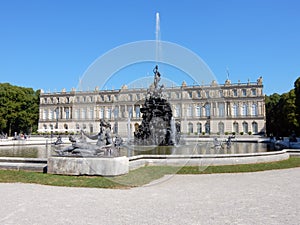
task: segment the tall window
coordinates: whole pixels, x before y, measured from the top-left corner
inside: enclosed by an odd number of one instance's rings
[[[252,131],[254,134],[258,133],[258,126],[257,122],[252,122]]]
[[[109,107],[107,110],[107,118],[110,119],[111,119],[112,111],[111,107],[110,109]]]
[[[233,132],[238,133],[239,133],[239,127],[237,126],[239,126],[237,122],[234,122],[233,125]]]
[[[119,109],[120,108],[116,107],[114,109],[114,117],[115,119],[119,117]]]
[[[104,118],[104,110],[101,106],[100,111],[99,113],[101,114],[99,116],[101,120],[102,119]]]
[[[196,105],[196,115],[197,117],[201,117],[201,106],[200,105]]]
[[[248,133],[248,123],[247,122],[243,122],[243,131],[244,133]]]
[[[205,133],[210,134],[210,124],[211,123],[207,122],[205,124]]]
[[[218,131],[220,134],[224,134],[224,123],[223,122],[219,122],[218,127]]]
[[[188,132],[192,134],[193,132],[193,125],[194,124],[190,123],[188,125]]]
[[[219,115],[220,117],[224,117],[225,115],[225,104],[224,103],[220,103],[218,104],[219,110]]]
[[[238,116],[238,105],[237,104],[233,104],[232,109],[233,107],[233,116],[236,116],[234,117]]]
[[[70,115],[69,108],[66,108],[65,111],[66,115],[66,119],[70,119]]]
[[[51,109],[49,109],[49,118],[50,120],[54,118],[54,111]]]
[[[197,123],[197,132],[198,134],[202,133],[202,124],[201,123]]]
[[[192,117],[193,115],[193,107],[190,103],[187,108],[187,115],[188,117]]]
[[[243,105],[242,113],[243,111],[243,116],[247,116],[248,114],[248,106],[245,102]]]
[[[137,118],[141,117],[140,116],[140,106],[139,105],[135,106],[136,119]]]
[[[257,94],[256,89],[252,89],[251,92],[253,96],[257,96],[255,95]]]
[[[132,114],[133,110],[132,112],[132,106],[128,106],[128,115],[131,119],[132,118]]]
[[[175,107],[175,117],[180,117],[181,115],[180,104],[177,104]]]
[[[205,106],[205,113],[208,118],[211,114],[210,115],[211,110],[211,106],[208,102]]]
[[[257,116],[258,115],[257,110],[257,104],[253,103],[255,104],[252,104],[252,114],[253,116]]]
[[[86,108],[83,108],[82,111],[82,119],[86,119]]]
[[[80,116],[79,109],[76,109],[75,112],[75,119],[80,119]]]
[[[44,120],[47,119],[47,110],[45,108],[43,111],[43,118]]]
[[[94,118],[94,111],[92,107],[89,109],[89,118],[92,119]]]
[[[246,89],[242,89],[242,95],[245,96],[247,95],[247,93]]]
[[[237,90],[235,88],[233,91],[233,96],[235,96],[236,98],[237,94]]]

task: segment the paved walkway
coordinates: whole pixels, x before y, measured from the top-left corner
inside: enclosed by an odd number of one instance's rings
[[[279,170],[251,173],[202,175],[177,175],[163,178],[146,186],[137,188],[117,190],[109,189],[93,189],[57,187],[28,184],[0,184],[0,224],[10,225],[57,224],[69,225],[96,224],[202,224],[261,224],[265,225],[270,224],[299,224],[300,212],[300,168]]]

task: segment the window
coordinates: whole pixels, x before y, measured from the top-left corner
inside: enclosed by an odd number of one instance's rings
[[[112,111],[111,107],[110,109],[109,107],[107,110],[107,118],[110,119],[111,119]]]
[[[257,94],[256,89],[252,89],[251,92],[253,96],[256,96]]]
[[[255,104],[252,104],[252,116],[257,116],[258,112],[257,114],[257,104],[253,103]]]
[[[209,98],[210,96],[209,91],[206,91],[206,97]]]
[[[89,111],[89,117],[90,119],[94,119],[94,112],[93,108],[90,108]]]
[[[258,133],[258,126],[257,122],[252,122],[252,131],[254,134]]]
[[[196,115],[197,117],[201,117],[201,106],[200,105],[196,105]]]
[[[132,112],[132,106],[128,106],[128,114],[130,118],[132,118],[132,114],[133,110]]]
[[[219,97],[224,97],[223,92],[221,89],[219,92]]]
[[[233,104],[233,108],[232,106],[233,110],[233,116],[236,116],[234,117],[238,116],[238,108],[237,104]]]
[[[66,115],[66,119],[70,119],[70,115],[69,108],[66,108],[65,111]]]
[[[139,118],[140,116],[140,106],[135,106],[135,110],[136,118]]]
[[[194,97],[192,96],[192,92],[190,92],[192,91],[188,92],[189,98],[190,98]]]
[[[180,117],[181,116],[181,112],[180,108],[181,108],[179,104],[178,103],[175,107],[175,117]]]
[[[188,125],[188,133],[192,134],[193,132],[193,125],[194,124],[190,123]]]
[[[200,99],[201,95],[201,91],[197,91],[197,95]]]
[[[188,117],[192,117],[193,115],[193,106],[192,105],[188,105],[187,111],[187,115]]]
[[[86,108],[83,108],[82,111],[82,119],[86,119],[86,115],[87,117],[86,112]]]
[[[210,134],[210,124],[211,123],[207,122],[205,124],[205,133]]]
[[[243,122],[243,131],[244,133],[248,133],[248,123],[247,122]]]
[[[205,113],[208,118],[210,116],[211,106],[208,102],[205,106]]]
[[[43,111],[43,118],[44,120],[47,119],[47,110],[45,108]]]
[[[218,127],[218,131],[220,134],[224,134],[224,123],[223,122],[219,122]]]
[[[248,114],[248,106],[245,102],[243,105],[242,113],[243,111],[243,116],[247,116]]]
[[[237,90],[235,88],[233,91],[233,96],[237,97]]]
[[[202,124],[201,123],[197,123],[197,133],[200,134],[202,133]]]
[[[247,93],[246,89],[242,89],[242,95],[245,96],[247,95]]]
[[[101,120],[102,119],[104,118],[104,109],[102,108],[100,108],[100,113],[99,111],[100,114],[99,116]]]
[[[80,119],[80,116],[79,109],[76,109],[75,112],[75,119]]]
[[[119,116],[119,109],[120,108],[116,107],[114,109],[114,118],[118,118]]]
[[[239,127],[237,126],[239,126],[237,122],[234,122],[233,125],[233,132],[237,133],[235,134],[239,133]]]
[[[218,104],[219,110],[219,115],[220,117],[224,117],[225,115],[225,104],[224,103],[220,103]]]

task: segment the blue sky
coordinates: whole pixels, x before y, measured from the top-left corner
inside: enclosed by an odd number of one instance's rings
[[[234,83],[238,82],[256,81],[258,77],[262,76],[264,81],[264,92],[268,95],[276,92],[281,94],[293,88],[294,82],[300,75],[300,2],[296,0],[199,0],[172,1],[162,0],[153,1],[149,0],[120,1],[112,0],[108,1],[100,0],[77,1],[71,0],[29,0],[25,1],[9,0],[1,0],[0,8],[0,82],[8,82],[14,85],[43,89],[47,91],[60,91],[63,87],[70,91],[72,87],[77,87],[79,80],[90,65],[99,57],[114,48],[127,43],[146,40],[155,40],[155,13],[160,12],[160,32],[161,40],[175,43],[196,53],[210,68],[219,83],[224,83],[227,77],[226,68],[229,72],[229,79]],[[112,84],[107,84],[107,88],[118,88],[124,83],[129,83],[131,78],[131,72],[136,71],[143,75],[152,74],[152,68],[138,67],[134,69],[125,69],[123,74],[116,74]],[[185,81],[185,77],[176,77]],[[173,71],[165,68],[165,72]]]

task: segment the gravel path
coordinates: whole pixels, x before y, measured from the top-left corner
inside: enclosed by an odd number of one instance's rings
[[[102,189],[57,187],[29,184],[0,184],[0,224],[26,225],[61,224],[65,225],[100,224],[190,224],[261,224],[265,225],[270,224],[300,224],[300,168],[289,169],[250,173],[199,175],[175,175],[163,178],[143,187],[128,189]]]

